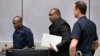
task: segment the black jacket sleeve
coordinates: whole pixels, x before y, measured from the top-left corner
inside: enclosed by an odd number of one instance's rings
[[[57,45],[58,50],[59,49],[66,45],[67,44],[71,43],[70,42],[70,39],[71,31],[70,27],[66,25],[61,25],[60,29],[60,33],[62,38],[62,42]]]

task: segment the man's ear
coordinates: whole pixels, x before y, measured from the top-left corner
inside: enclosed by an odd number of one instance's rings
[[[81,13],[79,9],[77,9],[77,12],[78,14]]]
[[[78,11],[78,8],[75,8],[75,12],[77,15]]]

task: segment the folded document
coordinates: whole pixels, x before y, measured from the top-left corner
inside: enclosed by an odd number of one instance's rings
[[[41,46],[46,47],[51,47],[49,45],[50,43],[56,52],[58,51],[58,50],[56,46],[58,44],[61,42],[62,38],[61,36],[52,35],[48,34],[43,34],[41,45]]]

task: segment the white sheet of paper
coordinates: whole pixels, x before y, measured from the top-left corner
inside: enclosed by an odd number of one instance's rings
[[[43,34],[41,45],[41,46],[45,47],[49,47],[49,44],[53,45],[54,50],[56,46],[56,45],[60,43],[62,39],[62,37],[60,36],[53,35],[47,34]]]

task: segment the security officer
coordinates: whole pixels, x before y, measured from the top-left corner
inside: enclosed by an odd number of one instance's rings
[[[90,20],[86,17],[86,13],[87,7],[86,3],[83,1],[77,1],[74,6],[73,11],[75,18],[79,19],[78,20],[74,25],[72,32],[72,34],[71,38],[72,38],[70,46],[70,56],[75,56],[75,55],[77,52],[81,54],[81,56],[93,56],[92,52],[91,51],[91,50],[95,50],[94,51],[98,48],[99,44],[97,33],[96,27],[95,23]]]

